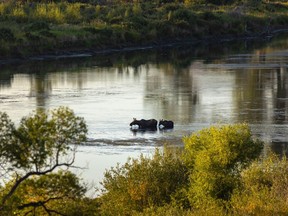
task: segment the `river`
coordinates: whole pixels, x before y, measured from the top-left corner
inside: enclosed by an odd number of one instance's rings
[[[128,157],[136,158],[142,153],[146,155],[152,155],[156,146],[161,148],[165,144],[182,146],[182,137],[214,124],[221,124],[247,122],[251,127],[253,134],[265,142],[265,151],[270,147],[278,154],[287,154],[288,122],[288,80],[287,76],[288,50],[288,36],[280,36],[267,40],[234,41],[210,44],[191,45],[187,44],[168,47],[102,54],[98,56],[81,58],[58,58],[40,61],[32,61],[0,65],[0,110],[8,113],[11,119],[17,124],[22,117],[37,109],[50,109],[62,106],[67,106],[74,110],[77,115],[84,117],[88,125],[89,133],[89,141],[84,145],[79,147],[75,164],[86,168],[74,171],[82,176],[85,181],[97,187],[102,179],[104,171],[112,166],[126,162]],[[144,118],[166,119],[173,120],[175,124],[175,129],[167,131],[143,132],[134,132],[130,130],[129,124],[134,117],[139,119]]]

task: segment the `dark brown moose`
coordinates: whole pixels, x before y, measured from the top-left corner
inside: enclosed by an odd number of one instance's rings
[[[133,120],[130,124],[132,130],[138,130],[136,129],[145,130],[157,130],[157,122],[158,124],[157,120],[153,119],[146,120],[144,119],[138,120],[135,118],[133,118]]]
[[[163,119],[159,121],[159,129],[173,129],[174,127],[174,122],[169,120],[163,120]]]

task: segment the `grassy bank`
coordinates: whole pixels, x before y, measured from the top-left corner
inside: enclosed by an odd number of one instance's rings
[[[225,4],[221,1],[162,1],[140,1],[134,2],[113,0],[109,1],[101,1],[69,2],[65,1],[44,3],[40,2],[9,1],[0,4],[0,58],[21,57],[51,53],[55,54],[88,49],[95,50],[101,50],[109,48],[119,48],[135,46],[140,46],[186,40],[196,41],[211,38],[216,39],[226,37],[244,37],[268,35],[279,29],[285,29],[288,25],[288,3],[277,1],[259,1],[255,0],[229,1],[231,4]]]

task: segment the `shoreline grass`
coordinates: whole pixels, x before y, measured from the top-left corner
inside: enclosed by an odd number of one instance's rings
[[[184,41],[203,41],[211,39],[215,40],[226,38],[260,37],[272,35],[278,31],[288,29],[288,4],[284,2],[263,2],[253,6],[250,1],[229,5],[214,5],[178,3],[163,3],[159,5],[152,2],[126,3],[118,3],[113,0],[111,4],[79,3],[59,2],[45,3],[8,1],[0,4],[0,58],[22,58],[44,54],[56,54],[65,52],[91,50],[119,49],[130,47],[161,44]]]

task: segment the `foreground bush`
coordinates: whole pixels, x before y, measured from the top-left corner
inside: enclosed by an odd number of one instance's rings
[[[51,215],[52,213],[62,215],[64,211],[62,210],[65,206],[65,203],[71,203],[76,202],[80,198],[84,197],[86,191],[86,187],[80,183],[80,179],[74,174],[68,171],[60,171],[56,173],[50,173],[45,175],[39,176],[35,176],[24,181],[17,189],[9,199],[2,210],[0,215]],[[0,198],[15,184],[15,180],[12,180],[6,184],[6,186],[0,192]]]
[[[288,196],[288,162],[286,158],[281,159],[277,156],[271,155],[263,160],[255,161],[250,167],[243,171],[241,181],[241,185],[235,192],[232,197],[231,202],[231,207],[230,207],[232,215],[288,215],[288,202],[287,204]]]
[[[94,199],[85,197],[86,188],[75,175],[68,171],[52,172],[61,165],[69,167],[72,163],[57,164],[51,168],[45,171],[47,159],[51,157],[52,152],[48,150],[58,143],[58,153],[67,152],[70,148],[64,140],[71,138],[75,141],[85,139],[86,127],[82,118],[76,117],[68,108],[60,108],[54,111],[54,116],[51,121],[47,121],[47,115],[41,112],[31,117],[23,119],[17,131],[6,114],[2,113],[0,120],[2,140],[1,152],[2,170],[1,176],[4,177],[5,172],[10,170],[11,174],[21,170],[32,170],[34,163],[37,171],[28,172],[25,178],[21,177],[21,171],[11,176],[5,185],[0,187],[0,197],[2,201],[0,212],[6,215],[69,215],[73,216],[118,215],[174,216],[213,215],[288,215],[288,163],[286,158],[281,159],[274,155],[270,157],[260,158],[263,143],[252,136],[250,128],[247,124],[242,124],[215,126],[210,127],[183,138],[185,148],[172,148],[164,147],[163,151],[157,149],[151,158],[142,155],[137,159],[131,159],[122,166],[118,166],[106,171],[103,183],[103,195]],[[26,148],[30,149],[25,157],[18,156],[18,145],[23,146],[20,141],[27,141]],[[13,166],[3,170],[5,164]],[[17,148],[7,148],[13,143]],[[47,123],[47,128],[41,126]],[[48,134],[50,127],[52,135]],[[61,158],[56,158],[57,163]],[[43,169],[42,173],[39,169]]]
[[[182,151],[181,156],[166,150],[161,154],[158,149],[152,158],[146,158],[142,156],[138,159],[131,160],[121,167],[112,168],[110,171],[106,172],[103,184],[105,190],[101,200],[101,210],[103,215],[128,215],[139,214],[154,215],[172,214],[176,211],[180,212],[183,211],[194,215],[206,213],[216,214],[220,215],[226,213],[226,205],[229,201],[235,189],[239,188],[241,180],[241,171],[250,165],[250,163],[260,155],[263,146],[262,142],[253,139],[249,126],[245,124],[238,124],[234,125],[214,126],[195,133],[188,137],[184,138],[184,148]]]
[[[162,206],[171,202],[171,197],[182,187],[187,184],[187,172],[186,168],[180,159],[178,154],[176,152],[165,150],[162,154],[158,149],[151,159],[142,155],[139,159],[133,159],[129,161],[124,165],[113,168],[105,173],[105,177],[103,184],[105,190],[103,195],[101,198],[101,213],[104,215],[130,215],[134,212],[142,212],[143,210],[152,206]]]
[[[241,171],[260,155],[263,145],[263,143],[252,138],[251,130],[247,124],[237,124],[235,125],[213,126],[207,129],[204,129],[183,139],[185,147],[184,154],[184,159],[189,171],[190,186],[189,188],[188,195],[191,206],[195,208],[214,208],[217,212],[220,205],[220,212],[222,204],[229,200],[234,189],[238,188],[240,181],[240,175]]]

